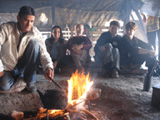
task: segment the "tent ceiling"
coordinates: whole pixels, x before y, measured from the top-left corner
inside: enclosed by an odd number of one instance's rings
[[[32,7],[34,8],[36,12],[36,16],[40,17],[40,16],[43,11],[47,16],[49,20],[49,25],[56,24],[60,25],[65,24],[75,24],[79,22],[86,24],[90,22],[95,26],[104,26],[105,22],[110,20],[111,19],[120,19],[124,21],[125,23],[129,21],[129,17],[131,13],[132,10],[136,11],[136,14],[139,14],[138,11],[141,7],[143,3],[141,0],[0,0],[0,12],[1,16],[0,17],[1,23],[6,22],[4,21],[16,20],[16,16],[21,6],[27,5]]]
[[[0,5],[1,5],[0,9],[0,13],[11,13],[18,12],[19,8],[24,5],[28,5],[34,7],[32,8],[37,8],[49,6],[63,8],[73,9],[77,10],[92,11],[117,11],[121,12],[122,10],[126,8],[126,3],[130,2],[131,3],[135,4],[138,9],[142,6],[142,4],[141,0],[107,0],[0,0]]]
[[[124,25],[130,20],[130,16],[133,9],[139,19],[141,19],[138,9],[139,11],[143,4],[144,3],[140,0],[0,0],[0,6],[1,4],[0,11],[0,23],[13,20],[16,21],[16,17],[20,7],[25,5],[30,6],[34,8],[36,12],[36,20],[35,25],[40,28],[45,28],[50,29],[53,24],[57,24],[58,25],[63,26],[67,24],[72,25],[77,23],[80,22],[84,24],[92,23],[93,26],[98,26],[100,27],[105,25],[105,23],[112,19],[120,19],[124,21]],[[39,20],[40,17],[42,12],[47,16],[48,22],[45,26]],[[139,27],[144,33],[144,27],[142,21],[138,20],[140,21],[135,21],[139,23]]]

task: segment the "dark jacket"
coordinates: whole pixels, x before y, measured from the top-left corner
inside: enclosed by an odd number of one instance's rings
[[[72,37],[68,40],[67,45],[67,49],[71,50],[72,51],[73,44],[74,45],[78,45],[83,44],[83,46],[82,50],[86,50],[88,55],[87,58],[86,62],[87,60],[87,62],[91,62],[91,58],[89,54],[89,50],[90,50],[92,46],[92,42],[91,41],[88,37],[84,36],[74,36],[76,37]]]
[[[78,45],[83,44],[83,48],[81,49],[88,50],[92,47],[92,45],[91,41],[88,37],[82,36],[74,36],[76,37],[72,37],[68,40],[67,45],[67,49],[71,50],[72,51],[73,44],[74,45]]]
[[[60,60],[66,53],[66,46],[67,40],[66,42],[63,38],[59,38],[57,45],[57,49],[58,53],[57,59],[53,61],[60,61]],[[54,37],[49,37],[51,38],[46,39],[45,43],[47,48],[47,50],[51,56],[51,51],[54,40]]]
[[[117,46],[119,41],[121,38],[122,37],[118,35],[112,38],[112,36],[109,30],[108,32],[106,32],[102,33],[98,40],[97,41],[97,42],[94,48],[95,53],[98,53],[99,52],[99,48],[107,43],[111,43],[114,48],[115,48],[119,47]]]
[[[142,55],[138,53],[139,49],[138,47],[140,47],[146,49],[151,50],[151,45],[148,43],[146,43],[139,39],[135,37],[134,36],[132,40],[128,40],[130,39],[125,35],[124,35],[119,42],[118,48],[120,53],[120,60],[122,65],[128,64],[132,61],[134,61],[131,59],[136,59],[138,62],[138,58],[139,60],[141,55],[142,57]]]

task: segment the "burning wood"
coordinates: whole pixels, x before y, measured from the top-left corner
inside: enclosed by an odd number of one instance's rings
[[[93,81],[90,81],[89,74],[87,75],[82,74],[84,73],[78,73],[78,71],[76,71],[68,81],[68,105],[63,109],[52,109],[50,110],[41,108],[38,113],[35,117],[36,120],[40,120],[44,118],[47,118],[47,120],[52,119],[59,120],[59,118],[63,119],[64,120],[70,120],[70,118],[75,118],[80,117],[77,119],[86,120],[87,120],[88,117],[90,117],[95,120],[98,120],[98,118],[93,114],[85,108],[85,102],[89,100],[94,100],[100,97],[101,93],[101,89],[91,89],[92,85],[93,85]],[[17,117],[13,116],[11,117],[15,118]],[[17,118],[16,120],[18,120]]]
[[[15,119],[15,120],[19,120],[24,118],[24,113],[23,112],[19,112],[14,110],[11,115],[11,117]]]
[[[84,108],[82,108],[77,110],[75,109],[71,109],[57,110],[51,110],[44,109],[43,112],[45,110],[45,112],[41,113],[41,112],[37,114],[36,119],[37,120],[41,120],[41,119],[46,117],[47,115],[47,113],[48,111],[49,119],[53,119],[54,118],[55,119],[61,117],[63,117],[64,119],[65,120],[69,120],[67,119],[65,119],[66,115],[68,115],[69,119],[71,117],[71,119],[73,115],[73,118],[75,114],[78,115],[82,114],[81,115],[81,116],[85,116],[86,119],[88,117],[85,115],[89,115],[92,119],[98,120],[98,118],[89,111]]]

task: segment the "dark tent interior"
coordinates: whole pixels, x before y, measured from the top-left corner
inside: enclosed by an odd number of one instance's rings
[[[39,29],[42,33],[44,37],[44,39],[48,38],[50,35],[51,27],[54,25],[58,25],[62,28],[64,35],[64,37],[66,40],[75,34],[75,26],[77,23],[81,23],[85,25],[85,34],[92,39],[93,43],[93,47],[102,32],[107,31],[109,26],[109,22],[113,20],[119,20],[121,27],[119,30],[119,34],[122,35],[124,34],[124,27],[128,21],[132,20],[133,21],[138,25],[138,29],[135,35],[142,40],[146,42],[147,42],[147,40],[145,26],[143,23],[142,18],[140,14],[140,9],[143,4],[144,3],[140,0],[133,0],[135,1],[129,0],[100,0],[102,1],[97,0],[93,0],[89,1],[85,0],[77,1],[79,0],[58,0],[60,1],[54,0],[44,0],[46,1],[38,0],[20,0],[22,1],[16,0],[7,0],[9,1],[2,0],[0,3],[1,3],[0,14],[1,18],[0,19],[0,23],[6,22],[9,21],[16,21],[17,19],[17,13],[19,10],[20,6],[27,5],[28,5],[34,8],[36,12],[36,19],[34,25],[39,28]],[[92,57],[94,54],[92,51],[91,53]]]
[[[141,65],[141,68],[134,70],[128,69],[124,69],[119,72],[121,76],[117,79],[113,78],[104,77],[102,73],[105,72],[100,68],[94,68],[94,71],[90,63],[88,69],[95,72],[90,73],[92,81],[94,81],[93,90],[90,94],[93,98],[85,101],[85,109],[80,108],[76,111],[75,107],[70,107],[62,110],[64,116],[58,114],[58,118],[49,118],[55,115],[48,113],[50,111],[40,107],[45,107],[43,100],[46,99],[51,103],[52,98],[60,103],[63,102],[62,98],[58,100],[57,96],[51,95],[47,96],[46,90],[55,89],[60,85],[59,89],[65,89],[68,93],[67,87],[69,83],[66,82],[71,78],[72,70],[70,67],[63,68],[60,73],[55,73],[54,80],[50,83],[45,79],[43,68],[37,72],[37,78],[36,85],[38,90],[42,91],[42,93],[27,94],[26,92],[22,91],[18,93],[0,92],[0,119],[10,119],[11,117],[17,120],[28,120],[30,119],[41,120],[91,120],[159,120],[160,116],[160,87],[159,83],[160,77],[160,64],[157,62],[154,69],[151,83],[146,83],[151,85],[151,91],[143,91],[144,80],[147,70],[145,64]],[[101,34],[109,30],[110,21],[116,20],[121,24],[117,34],[121,36],[125,35],[125,25],[130,21],[135,22],[138,26],[134,36],[138,37],[141,40],[147,43],[149,43],[147,23],[143,18],[156,17],[158,20],[160,16],[160,4],[159,0],[0,0],[0,24],[2,24],[11,21],[17,21],[17,15],[21,6],[30,6],[35,9],[36,16],[34,24],[42,34],[44,41],[51,36],[51,29],[55,24],[62,28],[63,37],[67,41],[72,37],[76,35],[76,24],[82,23],[84,26],[84,35],[88,37],[92,40],[92,47],[89,52],[92,62],[94,62],[94,46],[96,45],[97,41]],[[156,53],[156,59],[158,62],[160,41],[160,27],[159,25],[155,31],[155,35],[153,39]],[[67,116],[73,117],[71,119]],[[48,106],[51,107],[50,103]]]

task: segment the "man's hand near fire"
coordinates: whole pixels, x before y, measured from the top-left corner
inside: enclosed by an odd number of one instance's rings
[[[0,73],[0,77],[2,77],[4,75],[4,71],[1,71]]]
[[[45,78],[48,80],[50,80],[54,78],[54,70],[51,68],[47,68],[45,71]]]
[[[81,54],[83,46],[83,44],[79,44],[81,45],[73,45],[72,49],[75,53],[80,54]]]

